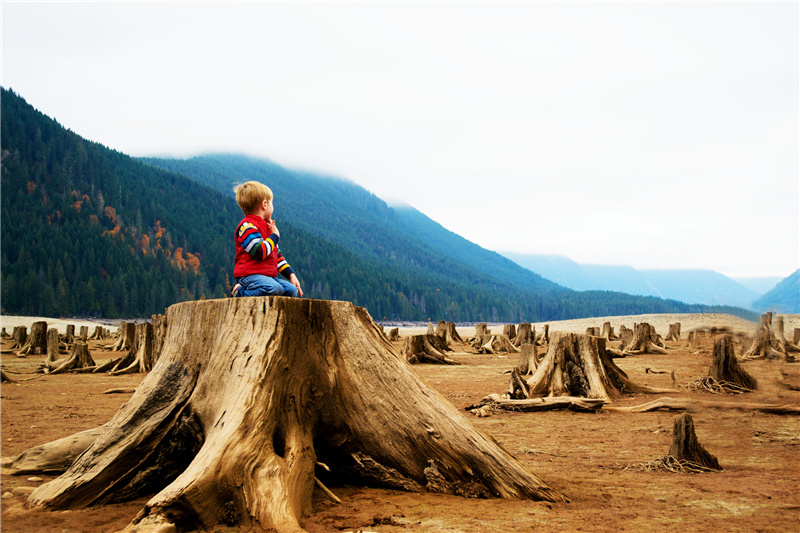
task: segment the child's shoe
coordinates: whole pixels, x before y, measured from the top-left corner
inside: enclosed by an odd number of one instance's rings
[[[241,284],[237,283],[233,286],[231,293],[232,298],[233,297],[237,297],[239,291],[241,287]]]

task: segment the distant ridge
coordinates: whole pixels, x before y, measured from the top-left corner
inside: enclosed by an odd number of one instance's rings
[[[690,303],[709,305],[730,305],[755,310],[754,302],[761,294],[713,270],[638,270],[629,266],[580,264],[566,257],[549,255],[532,255],[505,253],[507,257],[541,275],[545,278],[575,290],[601,290],[618,291],[636,295],[653,296]]]
[[[765,311],[771,311],[781,313],[800,313],[800,268],[792,274],[778,283],[774,288],[756,301],[754,305],[758,310]]]

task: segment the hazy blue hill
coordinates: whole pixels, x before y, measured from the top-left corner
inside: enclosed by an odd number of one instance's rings
[[[792,274],[778,283],[773,289],[765,294],[754,303],[754,307],[761,311],[772,311],[780,313],[800,313],[800,268]]]
[[[640,270],[621,265],[582,265],[566,257],[546,255],[530,255],[506,253],[507,257],[552,281],[569,288],[582,291],[591,290],[617,291],[634,295],[651,296],[691,303],[710,305],[729,305],[746,308],[752,308],[754,300],[758,297],[758,293],[717,272],[709,270]]]

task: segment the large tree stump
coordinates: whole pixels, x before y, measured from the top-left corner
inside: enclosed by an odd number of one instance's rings
[[[723,335],[715,338],[712,363],[709,369],[708,376],[720,382],[727,382],[746,389],[753,390],[757,389],[757,381],[743,368],[739,364],[735,352],[732,337],[729,335]]]
[[[425,334],[423,335],[413,335],[405,338],[401,349],[401,353],[407,362],[411,364],[425,363],[446,364],[460,364],[460,363],[446,356],[443,352],[448,349],[445,343],[439,336]]]
[[[513,341],[513,344],[518,347],[524,344],[531,344],[535,343],[536,336],[535,335],[535,330],[531,323],[519,323],[517,330],[517,334]]]
[[[694,428],[693,419],[689,413],[684,413],[675,418],[673,434],[673,440],[668,455],[682,461],[687,461],[690,466],[698,465],[703,468],[710,470],[722,470],[716,457],[709,453],[698,441]]]
[[[457,330],[455,322],[446,322],[446,343],[464,343],[464,341],[461,337]]]
[[[471,426],[447,400],[421,382],[380,333],[366,311],[343,302],[274,297],[190,301],[174,305],[167,310],[167,335],[159,362],[109,424],[107,429],[60,477],[37,488],[29,498],[29,505],[46,509],[66,509],[123,500],[155,492],[129,528],[145,531],[176,524],[185,529],[209,528],[219,523],[289,532],[300,532],[299,519],[310,509],[317,461],[330,467],[332,476],[357,475],[369,482],[406,490],[443,492],[453,494],[566,501],[566,497],[531,474],[490,439]]]
[[[652,339],[654,332],[653,328],[648,323],[634,324],[633,334],[628,344],[624,344],[621,348],[622,352],[629,355],[652,354],[664,354],[668,353],[666,349],[655,344]]]
[[[25,345],[20,350],[17,355],[23,357],[29,355],[37,355],[46,354],[47,348],[47,321],[37,321],[32,324],[30,334]]]
[[[568,333],[554,332],[546,354],[539,363],[533,376],[527,379],[519,392],[515,390],[512,396],[526,398],[563,396],[593,398],[609,401],[634,393],[660,393],[666,390],[652,389],[632,382],[622,370],[616,366],[606,352],[604,338]]]
[[[681,323],[677,322],[669,325],[669,329],[668,334],[665,339],[667,341],[681,341],[680,335]]]

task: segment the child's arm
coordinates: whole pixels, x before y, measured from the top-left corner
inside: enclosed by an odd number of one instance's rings
[[[298,290],[299,296],[301,297],[303,296],[303,292],[298,279],[296,275],[282,254],[282,252],[278,248],[277,257],[278,262],[277,265],[279,273],[288,279],[291,284],[295,286]]]
[[[264,260],[271,254],[273,249],[276,247],[279,240],[279,233],[273,233],[265,240],[254,224],[246,221],[240,225],[237,231],[236,239],[238,244],[252,257],[257,260]]]

